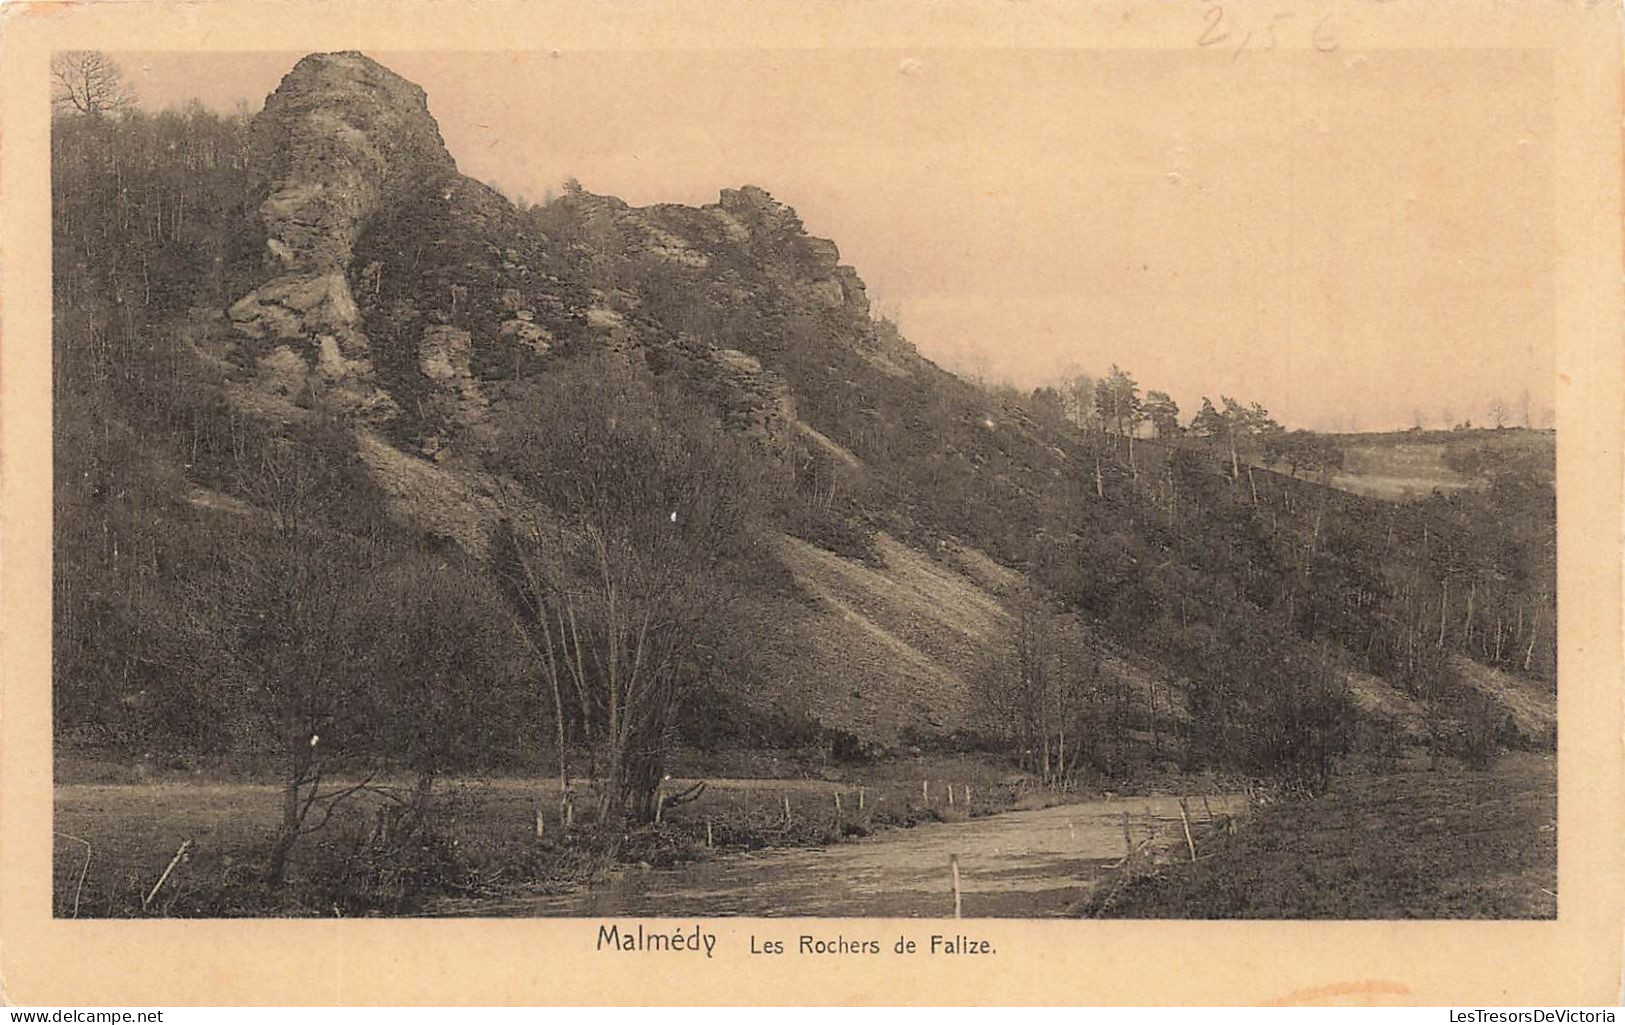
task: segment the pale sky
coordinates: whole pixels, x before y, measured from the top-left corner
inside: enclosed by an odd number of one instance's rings
[[[535,201],[569,177],[634,204],[715,202],[719,188],[755,183],[797,209],[812,234],[833,238],[867,283],[877,310],[895,318],[921,352],[946,366],[1028,386],[1078,370],[1098,373],[1114,362],[1177,399],[1188,419],[1204,394],[1261,402],[1290,426],[1373,429],[1472,417],[1478,423],[1492,398],[1503,398],[1519,420],[1526,390],[1537,422],[1553,402],[1553,86],[1549,55],[1514,51],[1279,53],[1161,51],[815,50],[370,54],[423,88],[462,172]],[[149,108],[197,98],[214,107],[259,106],[300,54],[114,53]]]

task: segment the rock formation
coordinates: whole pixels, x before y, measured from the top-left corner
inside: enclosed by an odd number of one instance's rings
[[[890,325],[874,322],[863,283],[832,241],[809,236],[796,211],[756,185],[722,190],[716,203],[697,208],[666,204],[641,208],[571,185],[546,207],[525,210],[456,170],[420,88],[357,52],[307,56],[287,75],[251,126],[258,256],[251,287],[227,311],[234,377],[226,393],[242,410],[281,421],[322,413],[350,425],[357,437],[358,468],[380,489],[396,518],[484,560],[519,496],[486,455],[527,381],[594,352],[626,361],[708,406],[724,429],[771,439],[789,466],[821,466],[821,517],[838,536],[859,536],[829,504],[860,486],[872,471],[848,446],[854,430],[883,429],[853,402],[875,380],[917,395],[941,378]],[[821,646],[834,631],[851,633],[839,646],[857,660],[841,676],[867,683],[875,710],[859,733],[885,737],[909,721],[963,720],[967,691],[960,675],[977,639],[959,626],[918,632],[879,563],[865,570],[857,597],[847,595],[842,558],[801,541],[779,548],[786,570],[818,607],[789,612],[774,601],[761,606],[788,644]],[[909,700],[894,699],[892,657],[909,651]],[[776,697],[827,713],[795,695],[816,683],[787,676]],[[894,544],[885,560],[900,566],[923,558]],[[968,579],[957,585],[975,602],[995,602]],[[809,671],[822,663],[786,654]]]
[[[265,183],[257,212],[264,239],[266,281],[230,307],[231,321],[270,380],[286,380],[302,363],[307,387],[337,408],[370,420],[388,420],[399,410],[392,396],[378,387],[370,347],[348,277],[356,241],[365,224],[385,203],[398,202],[456,172],[420,88],[358,53],[312,55],[299,62],[269,99],[253,125],[253,155]]]

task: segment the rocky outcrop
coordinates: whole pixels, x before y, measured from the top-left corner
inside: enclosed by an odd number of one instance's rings
[[[456,172],[420,88],[358,53],[313,54],[301,60],[284,79],[253,123],[252,154],[264,191],[256,213],[264,236],[263,266],[268,279],[229,308],[230,321],[264,371],[286,378],[292,357],[305,365],[308,389],[336,409],[369,420],[389,420],[398,410],[395,399],[377,384],[371,349],[347,275],[357,239],[369,219],[385,206]]]
[[[595,349],[667,377],[708,404],[728,429],[769,437],[803,434],[776,336],[791,316],[828,325],[814,344],[878,352],[864,284],[833,242],[808,235],[796,211],[756,185],[723,190],[713,205],[638,207],[570,185],[544,215],[521,211],[493,189],[458,174],[420,88],[357,52],[305,57],[286,76],[252,126],[253,163],[260,187],[256,216],[263,238],[260,282],[228,310],[239,365],[246,365],[228,392],[241,408],[285,420],[315,406],[350,419],[364,436],[365,465],[406,516],[474,551],[483,549],[467,484],[483,477],[476,464],[506,414],[507,383],[546,372],[550,362]]]
[[[267,195],[258,209],[268,234],[267,245],[273,266],[295,274],[346,270],[363,223],[383,205],[456,171],[420,88],[359,53],[347,52],[309,55],[291,69],[255,120],[253,146],[267,173]]]
[[[804,226],[794,209],[778,201],[766,190],[754,185],[747,184],[735,189],[721,189],[716,207],[742,227],[747,237],[792,238],[804,234]]]
[[[765,190],[752,184],[740,188],[721,190],[716,206],[707,208],[736,242],[752,244],[757,255],[766,257],[764,266],[779,267],[790,275],[794,282],[828,307],[848,307],[859,316],[868,318],[870,310],[866,289],[855,269],[840,262],[839,250],[835,242],[806,234],[804,225],[793,208],[780,202]]]

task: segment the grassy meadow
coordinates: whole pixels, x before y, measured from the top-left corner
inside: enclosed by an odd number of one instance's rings
[[[1557,801],[1555,757],[1550,753],[1519,752],[1504,755],[1490,770],[1408,768],[1385,776],[1345,775],[1322,796],[1261,807],[1235,835],[1216,838],[1222,846],[1195,863],[1173,860],[1158,873],[1140,878],[1090,913],[1112,918],[1301,919],[1539,919],[1555,917],[1557,909]]]

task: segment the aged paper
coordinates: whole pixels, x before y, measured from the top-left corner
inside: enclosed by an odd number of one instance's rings
[[[0,731],[0,992],[24,1005],[313,1004],[1611,1004],[1620,1000],[1625,900],[1625,739],[1621,684],[1621,91],[1618,12],[1598,4],[1247,3],[670,3],[12,4],[4,7],[0,96],[0,334],[4,710]],[[894,319],[922,356],[983,387],[1031,393],[1074,372],[1122,364],[1196,413],[1196,390],[1263,395],[1286,426],[1330,434],[1519,425],[1526,435],[1556,433],[1556,593],[1485,620],[1477,584],[1445,583],[1424,636],[1446,648],[1445,611],[1510,673],[1538,672],[1544,644],[1558,667],[1555,756],[1518,719],[1504,759],[1557,762],[1556,878],[1507,911],[1397,914],[1304,913],[1266,921],[1058,917],[1031,888],[990,910],[967,848],[930,845],[961,817],[1003,779],[858,773],[782,782],[784,834],[815,799],[837,827],[904,777],[936,819],[909,848],[940,867],[941,895],[820,905],[749,895],[767,876],[697,876],[635,897],[440,901],[398,917],[333,920],[327,908],[179,918],[188,850],[165,851],[129,898],[152,918],[78,907],[99,851],[71,829],[93,802],[186,791],[160,748],[100,777],[55,763],[76,804],[54,795],[52,639],[52,320],[78,308],[52,291],[52,106],[95,119],[101,101],[254,113],[307,53],[341,55],[305,68],[318,83],[355,71],[388,98],[420,86],[457,168],[525,204],[549,205],[555,187],[703,208],[730,230],[777,199],[842,248],[809,291]],[[239,380],[253,414],[295,423],[315,401],[373,429],[383,467],[456,465],[456,432],[411,434],[410,464],[394,463],[402,397],[374,387],[378,322],[394,252],[329,259],[325,237],[354,193],[319,210],[288,176],[271,186],[270,274],[199,318],[242,345],[305,330],[286,317],[330,318],[308,341],[329,390],[316,399],[278,383],[275,351]],[[1163,824],[1162,864],[1209,841],[1190,832],[1197,797],[1248,799],[1239,774],[1137,789],[1088,777],[1096,823],[1118,842],[1117,810]],[[503,409],[469,369],[468,285],[452,283],[408,369],[449,389],[437,416],[482,426]],[[657,285],[604,277],[577,320],[618,344]],[[490,333],[543,355],[570,342],[541,308],[502,298]],[[1167,439],[1147,421],[1088,427],[1124,450],[1123,489],[1141,495],[1142,455]],[[863,460],[784,406],[739,414],[769,437],[786,422],[836,465]],[[57,74],[61,53],[107,55],[140,101],[103,92],[81,62],[77,88]],[[851,734],[862,758],[925,758],[900,721]],[[675,770],[628,813],[678,816],[702,773]],[[705,357],[740,394],[754,395],[763,360],[714,346]],[[1019,751],[1023,777],[1068,782],[1064,726],[1052,752]],[[357,190],[413,159],[420,121],[407,120]],[[186,204],[208,202],[181,189],[133,232],[180,235]],[[692,240],[650,230],[638,244],[681,266],[701,265]],[[485,557],[500,539],[436,519],[435,536]],[[1146,773],[1158,773],[1167,728],[1152,684]],[[1259,484],[1231,441],[1229,481],[1257,509]],[[535,821],[556,842],[557,770],[542,762],[553,795]],[[816,879],[818,858],[779,854],[776,872]],[[864,358],[892,380],[911,356],[876,348]],[[910,566],[908,550],[881,531],[880,561]],[[221,511],[232,496],[192,489],[184,502]],[[1140,342],[1072,349],[1077,331]],[[1556,644],[1532,628],[1556,597]],[[1099,462],[1079,494],[1108,499]],[[1056,810],[1046,837],[1079,828]],[[965,859],[966,917],[953,920]],[[382,811],[368,842],[389,840]]]

